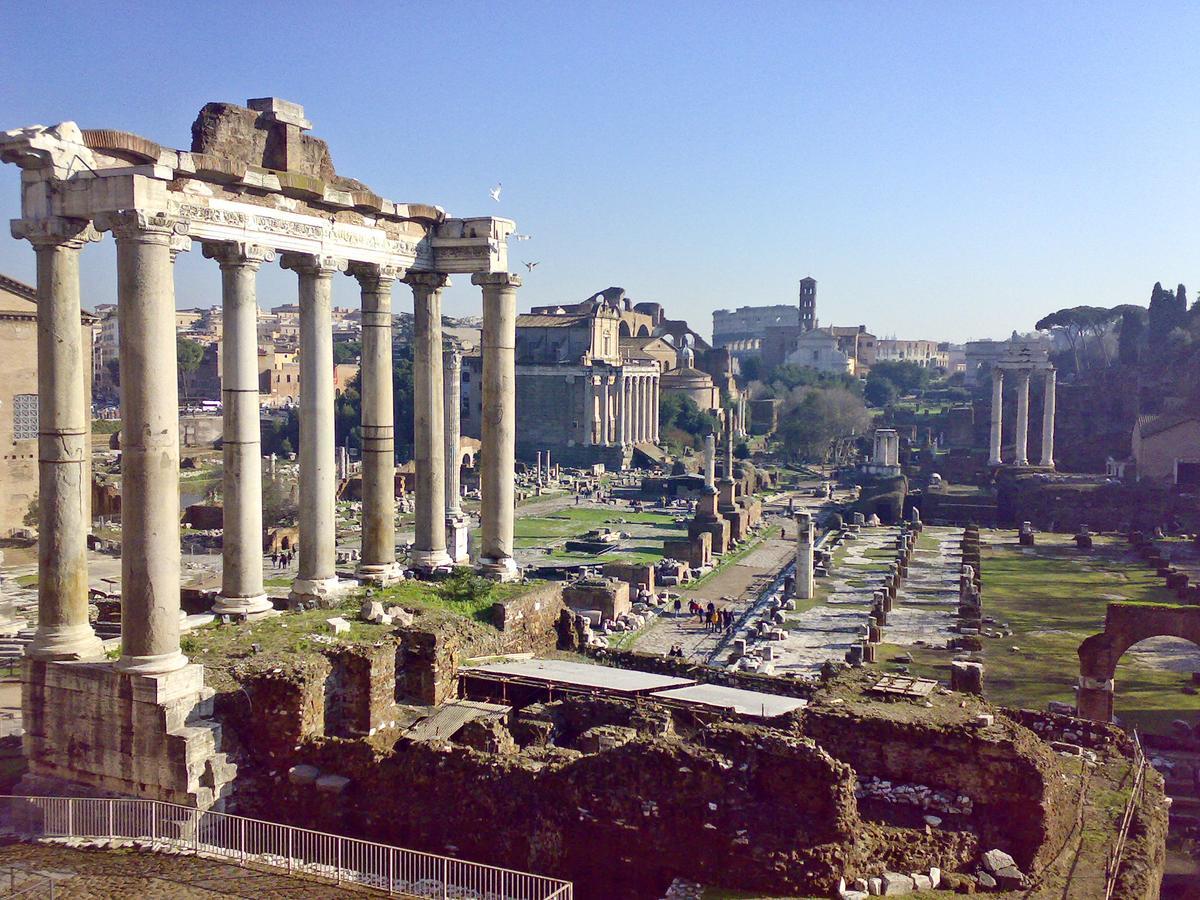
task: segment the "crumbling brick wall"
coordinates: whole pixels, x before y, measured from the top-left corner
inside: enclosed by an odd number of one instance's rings
[[[528,646],[529,651],[539,653],[553,649],[556,642],[555,627],[563,607],[563,582],[551,582],[517,596],[495,603],[492,608],[492,623],[508,642],[517,641]]]

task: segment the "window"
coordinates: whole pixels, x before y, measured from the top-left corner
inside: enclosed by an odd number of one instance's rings
[[[37,439],[39,423],[37,394],[20,394],[13,397],[13,425],[14,441]]]

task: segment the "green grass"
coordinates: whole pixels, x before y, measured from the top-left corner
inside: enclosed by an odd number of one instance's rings
[[[595,563],[616,562],[649,563],[662,559],[663,541],[686,536],[686,531],[679,528],[670,514],[588,507],[566,507],[543,516],[519,516],[514,523],[514,544],[518,549],[549,548],[549,558],[561,562]],[[655,526],[653,534],[638,534],[623,542],[623,546],[615,551],[598,555],[568,551],[562,546],[569,539],[581,537],[591,530],[604,527],[617,531],[624,530],[628,525]]]
[[[19,576],[16,580],[18,586],[27,588],[34,587],[38,584],[38,579],[39,577],[37,573],[30,573],[30,574]]]
[[[385,607],[394,604],[405,606],[445,610],[460,616],[491,624],[491,608],[494,603],[528,591],[542,582],[500,583],[490,581],[467,571],[461,571],[451,578],[438,582],[406,581],[374,592],[373,598],[383,603]]]
[[[1009,625],[1015,634],[1008,638],[985,639],[985,691],[989,699],[1002,704],[1044,709],[1050,699],[1073,704],[1079,668],[1077,649],[1082,640],[1103,630],[1106,605],[1117,600],[1141,604],[1174,605],[1174,594],[1166,590],[1162,580],[1118,541],[1098,537],[1092,553],[1080,553],[1067,536],[1042,534],[1033,554],[1025,554],[1011,544],[983,549],[983,613]],[[1200,713],[1200,696],[1181,693],[1191,675],[1144,664],[1127,655],[1117,668],[1116,713],[1122,720],[1148,730],[1164,730],[1172,719]]]

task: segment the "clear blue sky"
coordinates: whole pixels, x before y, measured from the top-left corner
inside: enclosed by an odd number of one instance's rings
[[[435,202],[456,215],[496,214],[513,218],[534,240],[513,246],[510,266],[540,260],[519,296],[521,305],[577,300],[615,283],[638,299],[654,299],[708,334],[713,308],[795,301],[800,276],[818,278],[818,315],[824,324],[866,324],[879,335],[952,339],[1004,335],[1063,305],[1146,302],[1154,280],[1200,289],[1197,261],[1200,4],[1190,3],[526,3],[32,4],[8,4],[0,25],[0,129],[62,120],[134,131],[170,146],[188,148],[191,122],[205,101],[276,95],[304,104],[316,135],[328,139],[337,169],[393,200]],[[177,264],[180,307],[219,302],[219,270],[196,249]],[[116,295],[112,243],[108,240],[84,254],[85,303],[111,302]],[[0,271],[32,281],[33,251],[0,237]],[[263,306],[294,299],[294,275],[274,269],[259,277]],[[18,170],[0,169],[0,219],[18,216]],[[476,291],[462,277],[446,296],[448,314],[477,312]],[[339,282],[335,302],[356,303],[352,280]],[[505,186],[499,205],[486,192],[497,180]],[[411,309],[411,294],[400,288],[396,308]]]

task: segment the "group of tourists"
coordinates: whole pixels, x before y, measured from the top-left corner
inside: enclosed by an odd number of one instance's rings
[[[706,606],[694,600],[689,600],[688,606],[689,612],[689,618],[695,616],[705,627],[706,632],[732,634],[734,622],[734,615],[731,609],[718,609],[713,601],[709,601]],[[677,598],[674,602],[674,609],[676,617],[681,615],[682,607],[681,600]]]
[[[278,569],[287,569],[293,561],[296,550],[288,550],[286,551],[275,551],[271,553],[272,567]]]

